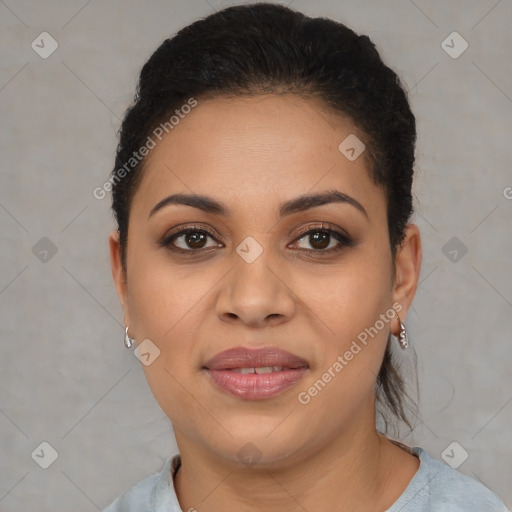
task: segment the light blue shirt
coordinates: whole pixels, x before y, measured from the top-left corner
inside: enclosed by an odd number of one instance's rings
[[[420,467],[403,493],[386,512],[510,512],[499,497],[479,482],[453,469],[443,462],[433,459],[421,448],[413,447],[412,452],[420,458]],[[181,463],[179,454],[167,459],[161,472],[149,476],[128,490],[107,507],[103,512],[183,512],[179,504],[174,487],[174,477]]]

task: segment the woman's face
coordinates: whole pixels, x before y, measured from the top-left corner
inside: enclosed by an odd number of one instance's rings
[[[293,95],[203,100],[151,151],[130,211],[126,276],[121,266],[116,231],[110,238],[113,274],[130,334],[142,347],[145,374],[154,396],[173,424],[180,450],[188,446],[236,463],[246,457],[276,465],[293,462],[312,454],[335,439],[374,429],[374,389],[389,332],[399,332],[393,306],[404,320],[416,287],[421,254],[416,226],[409,226],[404,247],[398,254],[395,273],[390,249],[385,194],[370,178],[364,152],[354,160],[352,138],[339,148],[341,142],[359,132],[348,121],[323,109],[320,103]],[[203,196],[225,208],[202,208],[171,201],[160,203],[173,194],[184,194],[196,200]],[[251,348],[279,349],[295,355],[295,359],[279,353],[251,359]],[[241,347],[241,354],[211,362],[220,352]],[[328,202],[298,199],[335,193]],[[192,232],[171,237],[186,228]],[[239,371],[257,366],[269,368]]]

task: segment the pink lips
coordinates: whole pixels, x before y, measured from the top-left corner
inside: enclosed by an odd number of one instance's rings
[[[253,400],[259,400],[271,397],[285,390],[300,380],[309,369],[309,365],[306,360],[286,351],[273,347],[266,347],[255,349],[251,349],[243,347],[238,347],[220,352],[207,362],[205,366],[214,383],[223,390],[239,398]],[[241,368],[245,372],[256,367],[261,373],[241,373]]]

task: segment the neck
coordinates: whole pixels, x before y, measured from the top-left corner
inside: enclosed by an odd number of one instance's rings
[[[358,426],[327,442],[323,440],[322,446],[286,465],[281,464],[264,468],[242,466],[225,460],[210,452],[199,449],[178,431],[176,435],[182,461],[182,466],[176,475],[175,488],[182,509],[202,512],[261,511],[276,512],[324,510],[337,510],[347,512],[356,512],[368,510],[384,510],[390,507],[403,491],[420,465],[417,459],[396,446],[373,429],[364,429]]]

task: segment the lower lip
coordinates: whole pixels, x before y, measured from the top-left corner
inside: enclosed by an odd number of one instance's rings
[[[286,369],[279,371],[262,374],[244,374],[228,370],[207,370],[213,381],[217,386],[235,396],[242,399],[253,400],[259,400],[271,397],[276,395],[291,387],[301,379],[308,370],[307,367],[293,369]]]

